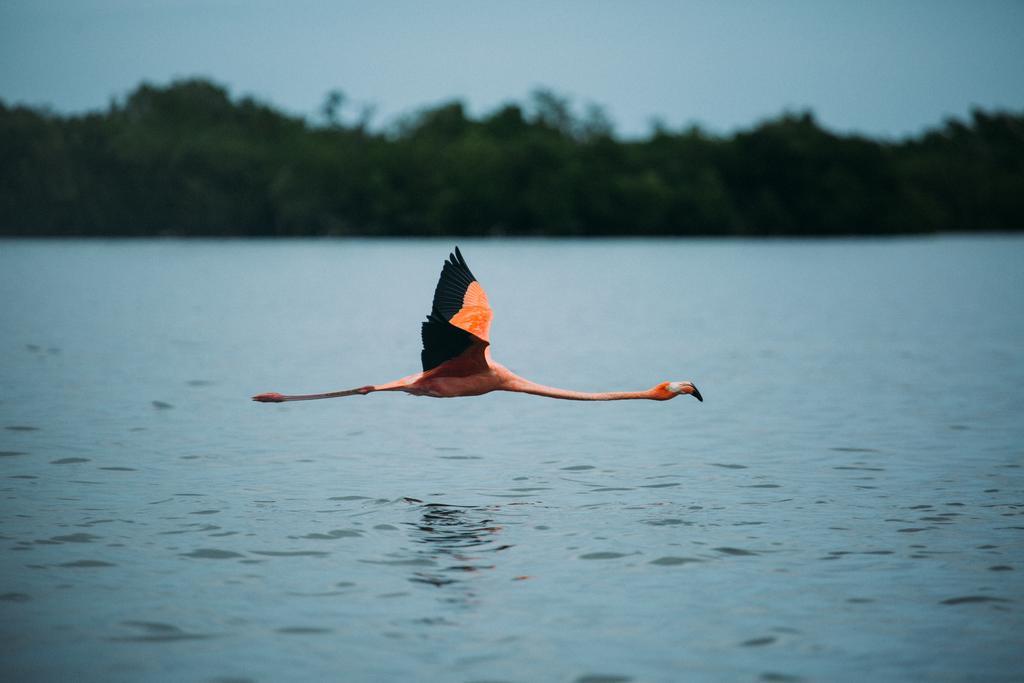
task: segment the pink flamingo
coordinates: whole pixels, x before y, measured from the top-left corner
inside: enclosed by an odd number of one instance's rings
[[[274,392],[260,394],[252,397],[257,402],[274,402],[310,400],[360,395],[384,391],[401,391],[415,395],[438,397],[476,396],[495,391],[518,392],[559,399],[587,401],[626,400],[630,399],[669,400],[681,394],[689,394],[703,402],[702,396],[694,384],[688,381],[662,382],[644,391],[579,392],[541,385],[520,377],[491,359],[489,329],[493,314],[484,291],[469,269],[457,246],[444,265],[434,295],[432,309],[422,327],[423,349],[421,353],[423,371],[385,384],[364,386],[348,390],[306,395],[284,395]]]

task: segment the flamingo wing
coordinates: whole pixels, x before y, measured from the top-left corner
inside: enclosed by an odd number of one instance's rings
[[[422,327],[423,350],[421,356],[424,371],[430,370],[449,360],[457,357],[475,344],[486,346],[489,342],[489,328],[493,314],[484,291],[470,270],[457,246],[444,265],[435,290],[431,311]]]

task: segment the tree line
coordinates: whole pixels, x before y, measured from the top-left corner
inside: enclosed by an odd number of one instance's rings
[[[643,139],[621,139],[600,107],[592,106],[579,115],[565,98],[546,90],[535,91],[525,104],[510,103],[474,119],[459,100],[428,108],[377,131],[370,128],[371,111],[344,117],[345,98],[339,91],[328,94],[320,121],[289,115],[248,97],[232,98],[225,88],[206,80],[192,78],[161,87],[144,84],[104,111],[72,116],[0,102],[0,234],[39,236],[301,236],[324,235],[401,236],[480,235],[620,236],[742,236],[899,234],[950,231],[1016,231],[1024,229],[1024,113],[974,111],[968,121],[951,119],[917,136],[894,141],[838,134],[822,128],[810,112],[787,113],[725,137],[693,127],[673,131],[659,124]]]

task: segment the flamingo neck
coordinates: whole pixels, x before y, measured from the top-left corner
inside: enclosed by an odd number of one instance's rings
[[[639,391],[585,392],[576,391],[546,386],[529,381],[519,377],[515,378],[505,386],[503,390],[530,394],[558,399],[584,401],[600,401],[646,399],[658,400],[662,397],[654,395],[653,390]]]

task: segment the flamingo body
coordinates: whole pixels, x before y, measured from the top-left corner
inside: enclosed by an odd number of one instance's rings
[[[600,401],[633,399],[668,400],[680,394],[689,394],[702,401],[702,396],[692,382],[663,382],[645,391],[580,392],[541,385],[518,376],[491,358],[489,333],[493,312],[482,287],[469,269],[457,246],[443,267],[435,292],[431,311],[421,329],[423,348],[421,355],[423,371],[388,383],[320,394],[288,395],[272,392],[252,396],[253,400],[261,402],[280,402],[332,398],[386,391],[401,391],[412,395],[442,398],[476,396],[496,391],[507,391],[532,394],[556,399]]]

